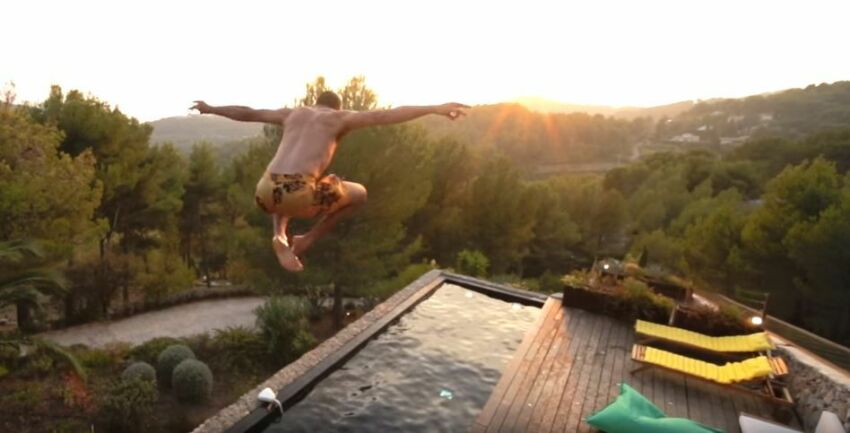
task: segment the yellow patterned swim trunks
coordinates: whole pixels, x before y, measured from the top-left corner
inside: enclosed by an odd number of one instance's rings
[[[335,210],[341,203],[345,191],[341,180],[336,175],[329,175],[320,179],[308,174],[284,174],[266,173],[259,181],[256,188],[255,199],[257,205],[266,213],[298,218],[312,218]]]

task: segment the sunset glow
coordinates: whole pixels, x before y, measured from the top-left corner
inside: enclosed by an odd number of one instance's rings
[[[699,1],[499,2],[437,0],[428,2],[351,1],[303,2],[238,2],[16,1],[4,5],[3,52],[0,56],[0,85],[14,80],[20,100],[43,100],[51,83],[88,92],[143,120],[187,113],[192,99],[205,99],[213,103],[274,107],[288,104],[303,93],[304,84],[321,74],[336,88],[353,75],[364,74],[384,105],[425,104],[456,100],[472,104],[499,102],[523,96],[537,96],[579,104],[649,106],[689,99],[740,96],[850,78],[850,57],[844,55],[850,31],[843,21],[850,13],[850,4],[844,1],[772,2]]]

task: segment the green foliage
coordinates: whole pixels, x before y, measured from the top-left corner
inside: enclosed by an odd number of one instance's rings
[[[309,312],[309,307],[303,300],[293,297],[272,297],[256,310],[257,316],[257,326],[265,343],[267,352],[272,359],[281,365],[289,363],[311,348],[315,343],[314,339],[310,333],[307,319]]]
[[[470,245],[484,253],[488,258],[492,273],[504,273],[518,266],[529,251],[527,246],[534,236],[534,219],[528,217],[537,211],[538,203],[533,200],[533,194],[521,181],[521,173],[507,158],[498,158],[486,162],[479,175],[471,184],[468,206],[465,210],[464,216]]]
[[[13,110],[0,110],[0,196],[0,239],[25,238],[36,238],[46,240],[52,249],[68,254],[74,245],[91,237],[100,223],[92,219],[103,189],[95,179],[95,159],[90,152],[83,152],[72,156],[59,150],[64,133],[52,126],[39,125],[22,112]]]
[[[172,376],[172,373],[176,366],[186,359],[195,359],[195,356],[192,350],[187,346],[180,344],[175,344],[168,347],[160,353],[157,359],[156,369],[158,379],[164,383],[169,383]]]
[[[623,289],[619,300],[622,304],[621,308],[626,311],[631,320],[641,318],[654,317],[658,315],[658,311],[663,311],[668,317],[675,304],[674,301],[664,296],[655,294],[646,284],[636,279],[629,277],[623,283]]]
[[[369,289],[363,293],[378,300],[385,300],[421,276],[435,268],[431,264],[423,263],[409,265],[405,268],[396,276],[376,283]]]
[[[4,365],[0,364],[0,379],[1,379],[6,376],[9,372],[9,369]]]
[[[112,432],[146,432],[149,421],[153,415],[153,407],[159,396],[155,382],[138,378],[127,380],[110,381],[99,393],[99,418],[103,420],[106,426],[106,430]]]
[[[25,410],[30,409],[44,400],[46,392],[44,384],[36,382],[17,390],[12,394],[10,399],[16,407]]]
[[[28,357],[24,365],[22,373],[23,375],[31,377],[43,378],[53,372],[54,368],[54,360],[46,353],[39,352],[34,355]]]
[[[42,295],[52,295],[64,293],[66,281],[61,274],[50,268],[44,269],[37,267],[42,264],[32,260],[41,258],[41,250],[38,244],[31,241],[13,240],[0,243],[0,308],[9,305],[17,305],[18,325],[21,330],[30,331],[33,327],[29,313],[31,309],[40,309],[44,300]]]
[[[436,136],[450,136],[473,145],[478,151],[504,154],[524,167],[534,166],[544,161],[551,163],[569,163],[595,161],[614,161],[628,158],[635,143],[648,133],[648,125],[599,115],[594,116],[584,113],[540,113],[532,111],[518,104],[497,104],[475,107],[462,122],[447,122],[435,117],[425,117],[418,121]]]
[[[79,352],[78,357],[83,366],[87,368],[98,369],[108,367],[113,365],[113,358],[107,351],[98,349],[90,349]]]
[[[30,353],[24,360],[25,364],[24,368],[25,374],[32,374],[38,376],[43,376],[54,372],[60,368],[68,368],[81,379],[85,380],[87,376],[85,368],[75,355],[57,344],[49,341],[37,338],[22,340],[12,341],[12,344],[25,344],[29,346],[33,346],[35,350]]]
[[[767,95],[756,95],[741,99],[729,99],[705,101],[697,104],[691,109],[665,124],[667,137],[704,127],[706,139],[719,136],[732,137],[747,135],[770,137],[781,136],[793,138],[810,134],[820,131],[846,127],[850,119],[850,110],[846,109],[850,101],[850,82],[843,81],[830,84],[811,85],[803,89],[792,89]]]
[[[213,228],[222,216],[221,200],[222,188],[222,175],[216,160],[215,152],[209,143],[198,143],[193,146],[189,159],[189,177],[186,183],[181,212],[181,250],[185,261],[192,264],[204,276],[209,280],[210,272],[221,265],[215,266],[213,262],[216,255],[226,254],[217,248],[218,244],[212,239]]]
[[[575,270],[564,276],[561,281],[566,284],[575,287],[586,287],[590,282],[590,275],[589,271],[578,269],[580,270]]]
[[[158,302],[167,295],[177,293],[190,287],[195,277],[193,272],[176,253],[173,248],[166,247],[164,248],[150,249],[141,257],[134,257],[130,265],[130,270],[132,274],[131,283],[143,291],[147,300],[152,303]]]
[[[132,348],[129,353],[129,357],[134,360],[148,363],[153,365],[157,363],[158,356],[168,347],[174,345],[182,344],[181,340],[170,337],[156,337]]]
[[[489,261],[487,257],[483,252],[476,250],[464,250],[459,252],[455,261],[455,266],[459,273],[477,277],[483,277],[487,275],[489,265]]]
[[[153,366],[145,362],[134,362],[127,367],[121,374],[121,379],[125,381],[139,379],[156,382],[156,371]]]
[[[216,354],[212,361],[224,371],[243,372],[253,371],[257,366],[264,365],[267,358],[266,345],[259,333],[246,327],[228,327],[227,329],[217,330],[212,341],[212,347]]]
[[[554,273],[547,271],[542,274],[538,279],[540,291],[544,293],[560,293],[563,289],[563,282],[561,277]]]
[[[195,359],[185,359],[174,368],[171,379],[171,385],[174,390],[175,394],[180,401],[197,403],[206,399],[211,395],[213,386],[213,376],[211,371],[208,366],[204,363]]]

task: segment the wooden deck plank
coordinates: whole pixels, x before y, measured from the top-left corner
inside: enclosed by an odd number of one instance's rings
[[[594,352],[591,372],[587,380],[589,380],[583,403],[578,415],[576,431],[580,433],[584,433],[589,432],[591,426],[584,421],[585,415],[593,412],[596,404],[602,378],[606,371],[610,372],[610,363],[605,362],[610,359],[612,334],[617,331],[617,323],[611,322],[605,327]]]
[[[584,332],[581,336],[581,340],[577,346],[572,360],[573,366],[568,377],[551,426],[550,431],[554,433],[559,433],[565,431],[568,416],[575,399],[579,398],[577,391],[578,384],[586,358],[586,354],[592,337],[596,332],[600,323],[594,315],[590,314],[586,314],[583,319],[586,323]]]
[[[601,341],[610,329],[610,322],[606,321],[600,316],[594,316],[593,319],[596,323],[594,327],[594,331],[585,347],[582,371],[578,379],[577,388],[575,394],[572,399],[572,403],[569,407],[569,413],[566,419],[565,430],[572,433],[577,430],[582,415],[581,411],[583,407],[593,370],[597,361],[597,350]]]
[[[587,416],[595,412],[609,403],[609,388],[614,372],[615,359],[620,355],[617,349],[619,338],[621,340],[622,328],[618,323],[613,323],[609,329],[607,339],[603,340],[605,344],[600,348],[597,349],[597,353],[602,354],[602,358],[597,362],[598,372],[595,369],[591,377],[591,385],[595,384],[592,391],[589,389],[582,408],[578,426],[576,431],[584,433],[591,431],[591,426],[584,421]]]
[[[510,387],[514,380],[519,380],[520,372],[518,370],[528,352],[534,348],[534,344],[544,337],[539,329],[547,322],[549,314],[553,314],[560,309],[560,300],[550,298],[544,305],[537,320],[527,332],[523,339],[523,341],[515,352],[511,360],[506,367],[501,378],[492,392],[487,402],[478,417],[476,423],[480,424],[486,427],[490,425],[492,419],[500,405],[504,395]]]
[[[683,417],[733,433],[740,433],[737,423],[738,412],[744,411],[776,420],[773,406],[755,397],[689,378],[679,374],[652,369],[630,374],[637,364],[631,360],[631,351],[635,338],[632,327],[611,318],[561,306],[560,301],[549,299],[534,329],[528,332],[478,418],[471,428],[472,433],[549,433],[553,432],[576,433],[595,432],[583,419],[606,406],[619,395],[619,383],[629,383],[670,416]]]
[[[565,347],[565,359],[559,360],[559,370],[552,381],[553,386],[549,388],[548,399],[540,412],[536,411],[532,418],[528,431],[547,433],[552,431],[554,422],[567,386],[568,381],[573,369],[575,356],[582,346],[584,341],[584,337],[587,333],[587,327],[593,323],[588,318],[589,313],[579,310],[564,310],[571,316],[570,327],[572,333],[569,346]]]
[[[539,328],[538,335],[533,344],[521,359],[516,371],[522,374],[515,374],[516,377],[511,382],[501,399],[492,417],[487,424],[487,432],[494,433],[499,431],[511,408],[518,392],[520,392],[527,382],[535,378],[537,376],[539,364],[535,362],[540,352],[545,354],[551,344],[553,335],[556,329],[555,323],[552,319],[560,310],[555,303],[552,303],[546,315],[546,318]]]
[[[538,393],[531,407],[527,418],[524,423],[517,423],[525,428],[516,430],[536,433],[541,432],[544,418],[548,410],[557,410],[557,404],[563,390],[563,382],[562,377],[569,372],[572,363],[569,355],[571,347],[574,341],[573,334],[580,332],[577,327],[581,318],[581,314],[568,314],[566,310],[562,310],[564,314],[560,326],[564,327],[561,336],[562,340],[551,361],[551,365],[546,379],[537,389]]]
[[[563,309],[561,313],[554,318],[552,343],[547,351],[543,356],[538,358],[541,362],[539,366],[532,365],[532,369],[537,367],[538,372],[533,381],[528,380],[520,388],[501,428],[500,432],[524,431],[543,386],[547,380],[552,367],[554,359],[558,352],[565,333],[568,329],[562,324],[563,316]]]

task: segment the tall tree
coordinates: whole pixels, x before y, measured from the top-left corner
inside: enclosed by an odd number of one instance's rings
[[[210,239],[212,227],[216,224],[221,215],[222,209],[220,205],[222,182],[220,170],[217,165],[215,151],[210,143],[198,143],[193,146],[189,163],[189,176],[183,197],[183,207],[181,213],[181,249],[185,262],[199,271],[205,278],[209,287],[211,283],[210,271],[211,259],[217,249]],[[199,259],[199,264],[194,260],[195,256]]]

